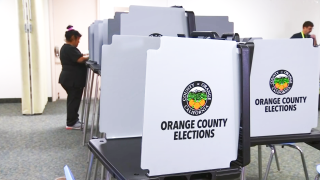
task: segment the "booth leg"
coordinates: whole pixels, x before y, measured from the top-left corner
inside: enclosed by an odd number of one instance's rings
[[[105,169],[103,165],[101,167],[101,180],[104,180],[105,174]]]
[[[303,152],[300,147],[299,147],[295,145],[283,145],[285,146],[292,147],[290,148],[297,149],[300,153],[302,162],[305,175],[306,180],[309,180],[307,168]]]
[[[86,97],[85,101],[84,112],[83,116],[80,118],[82,118],[81,121],[83,121],[84,124],[86,120],[85,118],[88,110],[87,108],[88,106],[88,101],[89,97],[88,96],[90,87],[91,77],[91,70],[89,70],[88,75],[88,80],[86,86],[86,92],[85,97]],[[82,127],[82,131],[84,129],[82,125],[81,129]]]
[[[94,74],[92,71],[91,85],[89,90],[88,88],[89,92],[88,101],[89,101],[88,103],[86,117],[84,125],[83,143],[84,146],[86,143],[87,129],[89,118],[90,106],[91,102],[92,90],[94,79]]]
[[[275,157],[276,163],[278,171],[280,171],[280,167],[278,158],[277,153],[275,146],[272,147],[274,147],[274,151],[275,155],[274,153]]]
[[[242,167],[241,174],[241,180],[246,180],[246,167]]]
[[[94,135],[98,137],[99,133],[99,127],[100,113],[100,100],[99,102],[99,106],[97,118],[96,126],[95,130]]]
[[[92,179],[96,180],[98,167],[99,162],[98,164],[98,159],[96,159],[95,162],[94,169],[95,167],[93,176],[94,178]]]
[[[84,88],[83,95],[82,108],[81,113],[81,117],[80,121],[82,125],[83,124],[83,120],[85,107],[86,100],[87,96],[86,97],[88,82],[89,72],[89,68],[87,68],[86,84],[86,86]],[[81,125],[81,130],[83,130],[83,128]]]
[[[90,139],[94,138],[93,137],[93,135],[95,124],[94,126],[95,122],[95,118],[97,103],[98,93],[99,81],[98,77],[96,81],[95,94],[93,108],[92,120],[91,127]]]
[[[106,180],[111,180],[111,176],[109,172],[107,170],[106,175]]]
[[[85,107],[86,91],[87,90],[86,87],[84,87],[83,94],[82,107],[81,112],[81,116],[80,121],[82,125],[83,123],[83,119]],[[81,130],[83,130],[83,128],[81,125]]]
[[[90,160],[91,152],[90,150],[88,151],[87,162],[91,161]]]
[[[258,145],[258,162],[259,176],[259,180],[262,180],[262,158],[261,145]]]
[[[265,174],[264,179],[262,180],[267,180],[271,165],[275,150],[274,151],[274,146],[270,145],[271,151],[269,160]]]
[[[110,174],[107,170],[106,175],[106,180],[118,180],[111,175],[113,174]]]
[[[90,180],[91,173],[93,161],[94,160],[94,156],[92,152],[91,154],[91,157],[89,162],[87,171],[86,176],[86,180]]]
[[[96,84],[95,95],[94,99],[93,110],[92,118],[91,127],[91,131],[90,138],[88,139],[93,139],[93,135],[95,120],[96,109],[97,103],[97,102],[98,86],[99,82],[97,77]],[[88,150],[88,159],[89,161],[90,154],[90,150]]]
[[[97,137],[99,136],[99,127],[100,113],[100,104],[101,90],[100,90],[98,94],[98,110],[96,124],[95,130],[93,134]]]

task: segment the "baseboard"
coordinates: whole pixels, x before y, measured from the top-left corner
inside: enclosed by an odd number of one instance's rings
[[[0,99],[0,103],[21,103],[21,98],[2,98],[4,99]]]
[[[2,98],[1,100],[0,98],[0,103],[21,103],[21,98]],[[52,102],[52,97],[48,97],[48,102]]]

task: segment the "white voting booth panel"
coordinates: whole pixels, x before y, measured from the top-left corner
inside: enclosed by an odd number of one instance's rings
[[[115,12],[114,19],[108,19],[108,43],[106,44],[111,44],[112,42],[112,36],[115,35],[120,35],[120,24],[121,14],[126,13],[124,12]]]
[[[196,28],[197,31],[213,31],[219,34],[220,37],[223,33],[234,33],[234,24],[233,22],[229,22],[229,17],[227,16],[195,16]]]
[[[318,46],[317,50],[318,48],[319,57],[318,61],[318,65],[319,69],[318,67],[319,71],[319,86],[320,84],[320,48]],[[319,88],[320,90],[320,85]],[[320,91],[319,92],[320,94]]]
[[[319,58],[318,48],[312,47],[312,39],[285,39],[281,40],[254,40],[255,46],[250,79],[250,88],[251,114],[250,119],[251,125],[251,137],[292,134],[310,133],[312,128],[317,127],[318,118],[319,74],[318,62]]]
[[[230,167],[230,162],[237,158],[240,115],[240,61],[236,42],[232,41],[221,41],[206,39],[180,38],[167,37],[161,37],[161,44],[159,50],[149,50],[147,54],[147,64],[144,111],[141,164],[141,169],[148,169],[150,176],[207,170]]]
[[[102,31],[103,29],[103,21],[99,21],[99,23],[95,23],[94,30],[94,61],[96,61],[99,65],[101,62],[101,49],[103,41]]]
[[[103,38],[102,44],[105,45],[103,44],[108,44],[108,21],[106,18],[104,21],[103,19],[102,32],[102,40]]]
[[[172,36],[177,37],[177,34],[184,34],[188,35],[187,21],[186,19],[185,10],[182,8],[160,7],[136,6],[130,6],[128,14],[121,14],[121,20],[120,35],[137,35],[148,36],[153,33],[159,33],[165,36]]]
[[[88,33],[89,41],[88,40],[89,44],[89,56],[90,60],[93,60],[94,58],[94,23],[90,25],[88,29]]]
[[[123,36],[114,35],[111,45],[103,45],[102,50],[102,57],[103,61],[101,69],[103,69],[101,77],[101,100],[100,125],[99,123],[100,132],[107,132],[107,139],[134,137],[142,137],[143,117],[143,111],[145,82],[146,62],[147,50],[150,49],[158,49],[160,45],[160,39],[152,37],[130,36]]]

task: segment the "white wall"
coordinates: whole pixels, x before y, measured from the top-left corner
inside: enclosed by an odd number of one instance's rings
[[[106,19],[113,18],[114,16],[114,9],[117,7],[129,7],[130,5],[134,5],[153,6],[161,6],[166,7],[168,3],[167,4],[167,0],[99,0],[99,14],[98,18],[101,19]]]
[[[2,43],[0,43],[1,56],[0,75],[0,84],[2,85],[0,89],[0,99],[7,98],[22,98],[22,89],[21,68],[21,64],[19,38],[19,28],[18,21],[17,2],[12,0],[0,0],[0,17],[11,17],[9,18],[2,18],[1,21],[2,25],[0,29],[0,39]],[[48,55],[46,59],[47,61],[47,85],[48,97],[52,97],[51,76],[51,64],[50,58]],[[44,11],[48,12],[45,2],[44,7]],[[50,51],[48,45],[47,54]],[[50,29],[47,26],[46,29]],[[49,23],[46,24],[49,26]]]
[[[99,19],[112,18],[114,13],[114,7],[127,7],[130,5],[162,6],[182,5],[187,10],[194,11],[196,15],[228,16],[229,16],[229,21],[234,22],[235,32],[239,33],[241,37],[262,37],[267,39],[272,38],[289,38],[293,34],[301,31],[303,22],[307,20],[313,21],[315,25],[313,33],[320,36],[320,5],[319,0],[100,0],[100,10]]]
[[[0,38],[1,43],[0,44],[1,55],[0,64],[1,62],[0,69],[0,82],[1,86],[0,91],[0,99],[5,98],[21,98],[22,94],[22,90],[21,83],[22,85],[21,74],[21,70],[20,53],[18,21],[17,2],[12,0],[0,0],[0,15],[1,19]],[[5,17],[11,17],[9,18],[3,18]]]
[[[78,49],[83,53],[88,52],[88,28],[92,22],[94,22],[97,18],[97,0],[49,0],[50,8],[51,42],[51,53],[56,45],[61,48],[65,42],[65,37],[66,27],[69,25],[73,25],[75,29],[79,31],[82,35]],[[57,100],[59,94],[60,99],[67,99],[67,94],[60,84],[58,82],[62,67],[59,58],[56,58],[52,53],[52,61],[51,65],[52,69],[52,83],[53,89],[52,93],[53,97],[53,101]],[[74,11],[69,9],[71,7],[76,7]]]
[[[174,5],[176,4],[183,5],[185,9],[194,11],[196,15],[213,15],[217,16],[221,15],[225,16],[229,16],[229,21],[234,22],[235,32],[239,33],[241,37],[262,37],[267,39],[274,38],[290,38],[295,33],[301,32],[303,22],[307,20],[313,21],[315,25],[313,34],[314,33],[319,35],[320,25],[320,5],[317,0],[200,0],[168,0],[168,6]]]

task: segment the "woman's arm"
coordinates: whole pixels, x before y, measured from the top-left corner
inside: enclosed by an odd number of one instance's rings
[[[87,60],[88,62],[89,56],[83,56],[81,57],[76,61],[79,63],[85,63]]]

